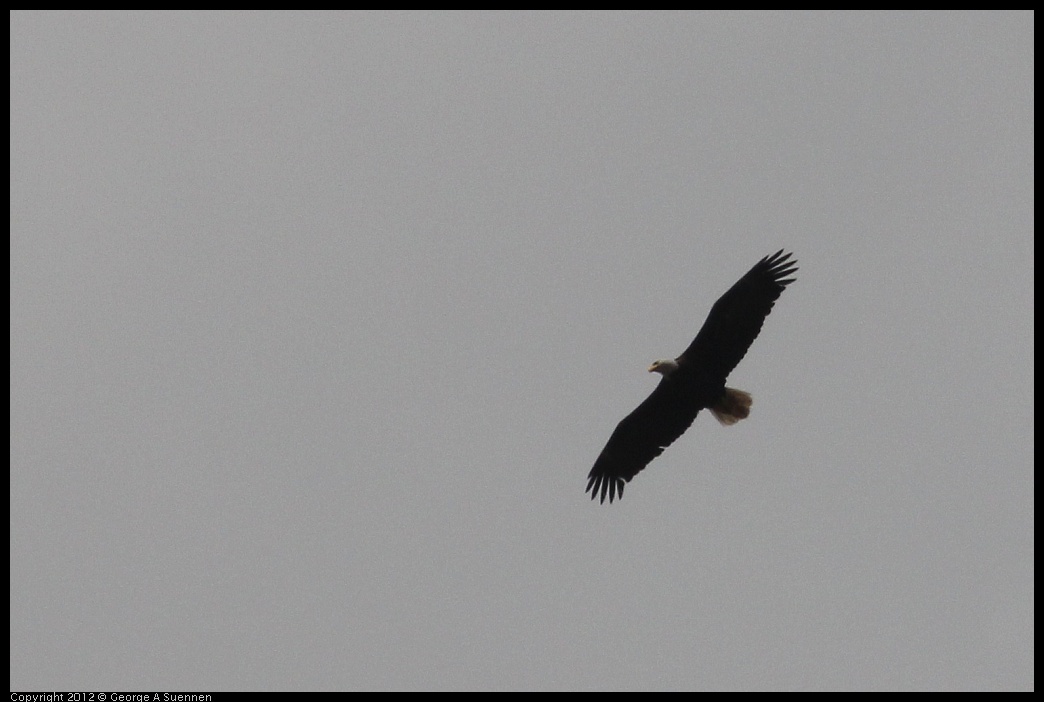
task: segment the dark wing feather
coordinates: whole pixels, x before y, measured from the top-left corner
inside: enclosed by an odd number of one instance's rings
[[[594,499],[599,496],[602,503],[608,495],[610,502],[622,495],[625,482],[629,481],[681,435],[691,425],[706,399],[686,384],[665,376],[649,397],[619,423],[590,472],[587,489]]]
[[[792,254],[784,254],[780,251],[758,262],[715,303],[706,321],[694,340],[678,360],[680,365],[690,371],[695,370],[707,377],[720,378],[722,382],[740,362],[759,333],[766,318],[785,287],[795,280],[789,277],[797,270],[796,261],[790,260]]]

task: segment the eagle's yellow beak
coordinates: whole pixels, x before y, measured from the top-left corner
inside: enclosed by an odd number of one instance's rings
[[[658,366],[658,362],[655,362],[649,366],[648,371],[649,372],[654,372]]]

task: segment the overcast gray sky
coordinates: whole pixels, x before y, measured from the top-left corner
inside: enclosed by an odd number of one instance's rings
[[[1031,689],[1033,685],[1033,15],[1029,13],[13,13],[11,35],[11,688],[139,691],[145,689]],[[801,267],[729,384],[754,394],[752,417],[727,429],[707,415],[630,484],[622,501],[599,506],[584,494],[587,473],[615,425],[656,386],[647,364],[683,351],[717,298],[762,256],[787,247]]]

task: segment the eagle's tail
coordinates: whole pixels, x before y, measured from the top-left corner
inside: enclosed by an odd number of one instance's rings
[[[726,387],[724,396],[714,405],[709,408],[714,417],[724,426],[730,426],[749,416],[752,400],[752,396],[748,393],[741,390]]]

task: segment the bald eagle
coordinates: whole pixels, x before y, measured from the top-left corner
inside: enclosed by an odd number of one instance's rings
[[[655,361],[647,370],[663,376],[651,395],[619,423],[590,471],[586,490],[603,503],[608,494],[610,503],[623,494],[624,485],[685,432],[702,409],[707,408],[721,424],[729,426],[748,416],[752,402],[751,394],[725,386],[726,378],[742,359],[758,335],[766,318],[786,286],[796,280],[790,276],[798,270],[795,260],[781,250],[758,262],[716,302],[702,328],[684,353],[675,359]]]

